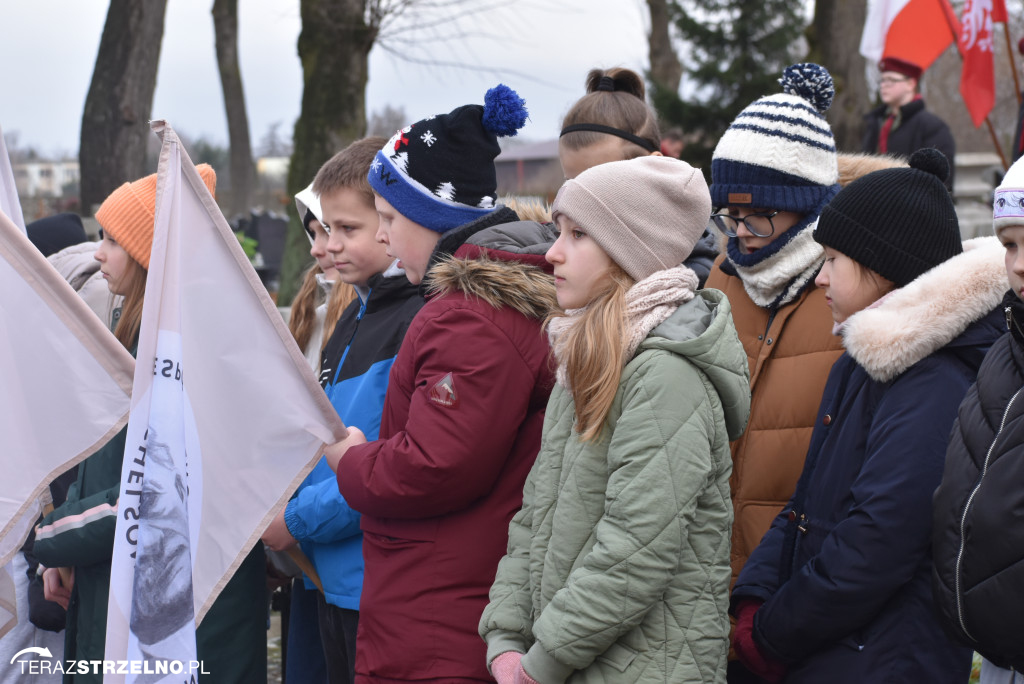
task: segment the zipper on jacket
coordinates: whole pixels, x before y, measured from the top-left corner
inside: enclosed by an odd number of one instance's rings
[[[360,298],[360,309],[356,317],[353,331],[344,349],[333,376],[332,385],[337,384],[339,375],[351,346],[352,342],[357,334],[359,325],[366,311],[369,298],[372,296],[372,290],[370,290],[365,301]]]
[[[988,449],[983,465],[981,474],[976,484],[972,490],[966,502],[960,523],[960,544],[957,556],[955,570],[955,589],[958,621],[963,632],[967,637],[976,642],[966,627],[963,611],[963,602],[961,588],[961,571],[963,555],[965,548],[965,528],[967,516],[974,498],[983,483],[994,447],[1003,429],[1011,407],[1024,388],[1022,386],[1013,396],[1008,403],[1003,413],[999,428]],[[1007,308],[1007,317],[1010,317],[1008,306]]]

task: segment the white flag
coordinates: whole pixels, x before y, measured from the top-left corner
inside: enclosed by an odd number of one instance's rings
[[[25,223],[17,192],[15,180],[2,130],[0,128],[0,212],[4,213],[24,234],[25,230]]]
[[[7,565],[23,543],[40,512],[41,501],[49,501],[48,482],[102,446],[124,426],[128,416],[134,360],[83,301],[5,214],[0,213],[0,473],[0,565]],[[6,612],[7,597],[0,597],[0,613]],[[6,620],[0,615],[0,629]]]
[[[166,681],[183,681],[172,668],[195,659],[195,627],[285,501],[320,457],[324,445],[340,440],[346,432],[262,284],[171,127],[158,120],[151,125],[163,140],[158,173],[154,238],[144,302],[114,544],[106,639],[106,660],[146,660],[145,670],[171,674]],[[107,674],[104,682],[136,681],[136,676]]]

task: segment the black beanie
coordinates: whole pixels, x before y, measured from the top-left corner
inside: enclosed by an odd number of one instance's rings
[[[80,217],[73,213],[61,213],[31,222],[26,227],[27,234],[31,242],[47,257],[69,246],[84,242],[88,239]]]
[[[963,251],[957,215],[949,193],[944,184],[950,169],[945,156],[933,147],[916,151],[909,160],[910,168],[885,169],[868,174],[854,181],[841,190],[823,210],[813,235],[817,242],[840,252],[901,287],[932,268]]]

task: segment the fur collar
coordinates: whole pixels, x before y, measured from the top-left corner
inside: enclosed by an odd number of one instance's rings
[[[849,318],[841,329],[847,353],[876,381],[888,382],[934,352],[946,346],[961,334],[973,323],[995,309],[1009,286],[1004,266],[1004,249],[995,237],[984,237],[963,242],[964,252],[933,268],[905,286],[889,294],[878,306],[862,310]]]
[[[427,296],[442,296],[458,291],[481,300],[497,309],[508,306],[528,317],[543,320],[549,313],[557,308],[557,302],[553,277],[538,267],[520,261],[492,259],[484,252],[474,258],[446,257],[433,267]]]

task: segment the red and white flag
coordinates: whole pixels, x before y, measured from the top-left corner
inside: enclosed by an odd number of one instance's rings
[[[975,127],[980,127],[991,111],[995,103],[994,48],[993,23],[1007,22],[1007,11],[1003,0],[966,0],[962,14],[961,31],[958,45],[963,58],[960,92],[967,107]]]
[[[960,29],[955,13],[948,0],[870,0],[859,52],[874,65],[884,57],[894,57],[918,66],[924,71],[957,39]]]
[[[127,422],[134,362],[133,358],[6,214],[0,213],[0,473],[0,567],[12,560],[41,512],[42,503],[49,501],[48,483],[61,473],[87,457],[117,433]],[[11,615],[0,615],[0,634],[10,621]],[[6,599],[0,599],[0,614],[10,610]]]
[[[114,544],[106,638],[106,660],[144,661],[143,670],[169,676],[146,676],[146,682],[181,682],[181,667],[196,659],[195,629],[239,564],[253,547],[273,517],[319,458],[324,444],[341,440],[346,431],[172,128],[158,120],[151,127],[163,138],[157,185],[154,237],[144,302]],[[135,675],[107,675],[104,682],[135,682]]]

